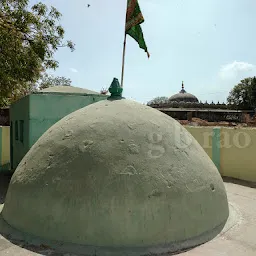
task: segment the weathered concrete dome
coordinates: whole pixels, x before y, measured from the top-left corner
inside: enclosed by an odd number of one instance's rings
[[[46,88],[41,90],[35,93],[38,93],[36,94],[43,93],[53,93],[70,94],[81,94],[96,95],[100,94],[100,93],[90,90],[83,88],[76,87],[72,86],[54,86],[52,87]]]
[[[186,92],[185,88],[184,90],[184,85],[182,81],[182,90],[178,93],[174,95],[169,98],[169,101],[184,102],[199,102],[198,98],[192,94]]]
[[[188,248],[208,241],[220,232],[229,215],[226,193],[221,177],[211,160],[194,138],[176,121],[156,110],[132,101],[123,99],[114,101],[106,100],[93,104],[70,114],[51,127],[35,144],[21,162],[11,180],[2,214],[5,221],[18,230],[47,239],[83,245],[97,255],[125,255],[141,255],[171,251]]]

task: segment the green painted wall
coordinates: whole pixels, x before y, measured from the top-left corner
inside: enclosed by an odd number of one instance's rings
[[[97,95],[92,96],[76,95],[54,94],[34,94],[29,96],[30,100],[29,126],[30,130],[29,143],[29,148],[39,139],[41,135],[53,125],[65,116],[79,109],[98,101],[106,98],[105,96]]]
[[[11,138],[12,136],[11,143],[11,168],[16,168],[22,159],[29,149],[29,96],[26,96],[18,101],[11,105],[10,111],[11,129]],[[23,141],[21,141],[21,121],[25,121],[24,122]],[[16,128],[18,132],[18,138],[16,135]]]
[[[221,128],[219,127],[214,127],[213,129],[212,146],[212,159],[215,165],[220,172],[220,142],[221,132]]]
[[[11,121],[13,125],[13,147],[12,168],[15,169],[19,163],[28,151],[33,145],[41,136],[44,132],[48,130],[51,126],[57,122],[65,116],[79,109],[96,102],[101,100],[106,99],[107,96],[101,95],[93,95],[71,94],[67,94],[47,93],[45,94],[32,94],[18,101],[11,106]],[[24,120],[24,139],[23,143],[19,140],[15,140],[15,121],[18,121],[18,125],[20,125],[20,120]],[[20,126],[19,129],[20,132]]]

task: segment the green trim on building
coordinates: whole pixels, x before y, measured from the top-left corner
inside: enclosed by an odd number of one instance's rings
[[[216,127],[214,128],[213,128],[212,145],[212,160],[219,171],[220,173],[220,140],[221,128],[217,127]]]

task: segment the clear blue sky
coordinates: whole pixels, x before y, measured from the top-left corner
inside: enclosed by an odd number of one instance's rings
[[[225,101],[231,88],[242,78],[255,75],[256,67],[256,36],[255,32],[256,22],[256,0],[139,0],[145,20],[142,26],[145,38],[151,57],[148,61],[145,51],[141,50],[133,39],[128,38],[127,45],[124,87],[124,96],[144,103],[157,96],[170,96],[180,90],[182,80],[184,80],[186,90],[195,95],[202,101]],[[66,39],[72,39],[76,44],[76,51],[72,53],[66,49],[60,49],[56,55],[56,59],[61,63],[55,74],[72,78],[74,86],[82,87],[98,91],[103,87],[108,87],[115,76],[120,80],[126,4],[126,0],[74,0],[70,1],[56,0],[42,0],[42,2],[57,7],[63,15],[61,22],[66,31]],[[91,8],[87,8],[87,4],[91,4]],[[34,0],[30,2],[38,2]]]

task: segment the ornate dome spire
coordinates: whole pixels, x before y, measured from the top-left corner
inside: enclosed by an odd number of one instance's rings
[[[184,88],[184,82],[182,80],[182,91],[181,89],[180,93],[186,93],[185,89]]]
[[[174,101],[181,102],[179,101],[190,102],[199,102],[196,96],[193,95],[189,93],[188,94],[184,88],[184,83],[182,80],[182,87],[181,91],[177,94],[174,95],[169,98],[169,101]]]

